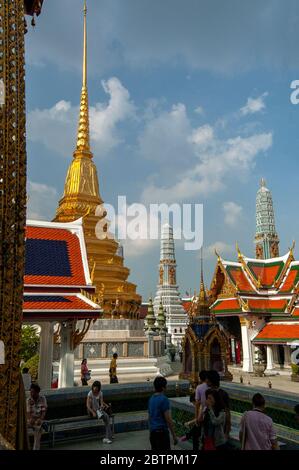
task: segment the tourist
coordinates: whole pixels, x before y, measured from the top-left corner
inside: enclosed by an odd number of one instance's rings
[[[109,373],[110,379],[110,384],[114,383],[118,383],[117,372],[117,362],[118,354],[116,353],[114,353],[112,359],[110,363]]]
[[[295,413],[295,419],[298,424],[299,424],[299,404],[295,405],[294,409]]]
[[[222,400],[221,393],[216,390],[208,389],[205,394],[206,394],[205,407],[201,429],[201,450],[225,450],[227,440],[224,433],[224,428],[226,417],[225,406]]]
[[[195,395],[195,420],[196,418],[198,424],[202,421],[203,417],[203,413],[205,405],[206,397],[206,392],[209,387],[208,388],[207,381],[207,371],[203,370],[199,373],[199,384],[196,388]]]
[[[244,413],[240,423],[240,428],[239,437],[241,444],[241,448],[244,450],[278,450],[279,448],[276,438],[276,434],[273,426],[273,422],[271,418],[265,414],[265,399],[260,393],[256,393],[252,399],[253,409]]]
[[[211,370],[207,372],[207,382],[208,388],[212,389],[213,390],[219,391],[221,399],[224,405],[225,412],[226,418],[225,416],[224,431],[224,432],[227,444],[229,440],[229,436],[231,429],[231,415],[230,408],[229,397],[228,393],[224,390],[220,388],[220,376],[218,372],[214,370]]]
[[[155,392],[150,399],[148,407],[149,419],[150,437],[151,449],[154,451],[167,451],[171,450],[169,432],[172,434],[174,445],[177,444],[177,440],[170,412],[170,404],[168,398],[164,395],[167,385],[167,380],[161,376],[157,376],[154,381],[154,386]]]
[[[34,441],[33,450],[40,450],[40,441],[42,432],[42,428],[47,408],[47,404],[46,399],[43,395],[40,395],[40,388],[38,384],[31,384],[30,389],[30,396],[27,400],[27,419],[28,427],[32,428],[34,432]]]
[[[90,371],[88,368],[87,364],[87,360],[88,359],[84,358],[81,363],[81,378],[82,386],[84,386],[88,385],[88,381],[89,381],[91,377],[90,376]]]
[[[103,394],[101,390],[101,382],[95,381],[92,385],[92,387],[87,396],[87,400],[86,404],[88,412],[93,418],[103,419],[105,425],[105,429],[106,433],[104,440],[103,438],[103,443],[112,444],[112,432],[110,424],[110,419],[108,413],[106,412],[109,407],[103,400]]]
[[[29,391],[31,386],[32,380],[31,374],[29,372],[29,368],[25,367],[22,370],[22,376],[25,392]]]

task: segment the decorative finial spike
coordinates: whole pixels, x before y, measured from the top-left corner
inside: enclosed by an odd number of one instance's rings
[[[236,249],[238,254],[238,258],[242,258],[242,254],[239,248],[238,242],[236,242]]]
[[[80,107],[80,113],[78,130],[76,150],[74,156],[78,155],[78,152],[83,152],[91,157],[89,135],[89,106],[88,101],[87,78],[87,9],[86,0],[84,0],[84,4],[83,33],[83,53],[82,76],[82,87]]]
[[[266,182],[265,178],[262,177],[260,181],[260,186],[262,187],[266,187]]]

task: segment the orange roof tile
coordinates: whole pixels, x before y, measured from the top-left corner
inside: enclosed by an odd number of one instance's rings
[[[286,278],[281,288],[280,289],[281,292],[291,292],[296,285],[299,279],[299,266],[295,265],[297,266],[292,266],[288,273]]]
[[[41,294],[42,295],[37,296],[29,295],[31,296],[25,295],[24,297],[23,310],[46,310],[50,311],[55,310],[92,310],[96,309],[93,306],[81,299],[76,296],[69,296],[63,295],[52,296],[54,301],[48,300],[52,297]],[[34,297],[38,300],[33,302]]]
[[[233,266],[227,265],[226,269],[230,277],[240,292],[254,292],[254,290],[247,278],[242,268],[237,266]]]
[[[288,302],[287,300],[283,299],[268,299],[262,298],[264,299],[250,299],[248,300],[248,304],[250,311],[259,311],[264,312],[262,311],[277,312],[284,312],[287,306]]]
[[[298,316],[299,318],[299,307],[295,307],[292,314],[293,317],[297,317]]]
[[[233,313],[242,312],[240,305],[237,299],[219,299],[216,303],[211,309],[215,314],[224,312],[229,313],[229,312]]]
[[[275,341],[282,340],[286,341],[289,340],[294,340],[299,339],[299,324],[275,324],[273,323],[265,325],[263,329],[262,329],[254,340],[254,341],[269,340],[277,340]]]
[[[271,287],[275,281],[278,277],[284,265],[283,262],[267,264],[261,264],[252,262],[248,262],[248,267],[253,273],[255,278],[260,280],[262,286],[267,287]]]

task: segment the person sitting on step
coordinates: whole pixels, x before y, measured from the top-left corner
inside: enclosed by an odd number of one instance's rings
[[[101,390],[101,382],[95,381],[92,385],[91,389],[87,396],[87,400],[86,404],[88,412],[93,418],[103,419],[105,426],[106,434],[104,440],[103,438],[103,443],[112,444],[112,432],[109,420],[109,416],[106,410],[110,407],[103,401],[103,394]]]

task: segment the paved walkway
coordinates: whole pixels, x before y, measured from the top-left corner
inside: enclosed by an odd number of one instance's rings
[[[260,377],[256,377],[252,375],[247,373],[243,373],[240,369],[233,368],[229,368],[231,373],[233,374],[233,383],[240,383],[240,376],[243,376],[243,384],[252,386],[253,389],[255,385],[257,386],[264,387],[269,389],[269,380],[271,383],[271,388],[274,390],[280,390],[280,391],[296,393],[298,394],[298,403],[299,401],[299,382],[292,382],[291,379],[290,374],[286,375],[284,370],[284,375],[280,375]]]
[[[242,375],[244,384],[252,386],[253,390],[255,385],[262,387],[269,388],[269,380],[271,383],[271,388],[274,390],[280,390],[280,391],[296,393],[298,394],[298,403],[299,401],[299,382],[291,382],[290,372],[286,370],[273,372],[278,375],[274,375],[262,377],[255,377],[251,374],[245,373],[239,368],[229,367],[229,369],[233,376],[233,383],[240,383],[240,376]],[[181,370],[182,364],[177,362],[171,364],[174,374],[167,378],[174,380],[178,380],[180,378],[178,376]]]
[[[122,450],[150,450],[149,435],[149,431],[135,431],[117,434],[116,434],[112,444],[105,444],[101,441],[103,440],[95,439],[83,441],[69,442],[62,444],[57,444],[53,450]],[[171,448],[179,450],[182,449],[186,449],[185,443],[180,443],[174,447]]]
[[[269,381],[271,381],[272,389],[277,390],[290,392],[299,394],[299,382],[292,382],[290,376],[290,372],[284,370],[280,372],[278,370],[279,375],[274,375],[263,377],[255,377],[252,375],[247,373],[243,373],[241,369],[232,367],[228,367],[233,376],[233,383],[240,383],[240,376],[242,375],[244,385],[251,385],[253,389],[255,385],[262,387],[269,388]],[[121,378],[121,383],[132,383],[149,381],[149,377],[146,375],[141,375],[137,378],[128,374]],[[179,374],[182,369],[182,363],[177,361],[170,364],[173,370],[173,374],[172,374],[166,378],[170,380],[179,380]],[[109,378],[105,377],[96,377],[104,384],[109,383]],[[151,377],[150,379],[151,383],[155,377]]]

